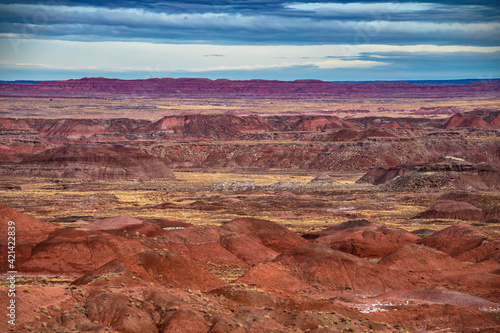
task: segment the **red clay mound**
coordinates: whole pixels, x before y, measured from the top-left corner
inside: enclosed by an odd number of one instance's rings
[[[193,226],[180,230],[174,230],[161,237],[165,247],[172,251],[176,252],[183,253],[193,260],[205,266],[211,264],[215,264],[221,266],[225,266],[241,268],[249,268],[249,265],[222,246],[221,241],[222,236],[234,234],[230,232],[219,229],[221,228]]]
[[[87,298],[85,303],[86,315],[92,321],[100,323],[107,327],[111,327],[118,332],[129,333],[157,333],[158,329],[150,314],[144,309],[132,305],[127,295],[125,295],[102,290]]]
[[[139,149],[117,145],[111,146],[85,145],[71,145],[48,150],[36,155],[26,158],[15,171],[24,175],[52,178],[77,178],[99,180],[133,179],[140,180],[158,179],[175,180],[173,172],[168,168],[166,160],[146,154]]]
[[[500,116],[499,116],[495,118],[490,122],[490,126],[497,129],[500,128]]]
[[[142,234],[148,237],[152,237],[160,235],[165,233],[162,228],[157,225],[153,223],[145,222],[135,218],[128,216],[117,216],[95,221],[83,226],[83,228],[87,229],[103,231],[112,234],[132,234],[137,233]]]
[[[168,251],[147,251],[136,254],[141,267],[142,266],[149,276],[153,277],[165,286],[172,286],[175,288],[181,288],[186,287],[197,290],[209,290],[226,285],[226,283],[216,277],[182,254]]]
[[[500,235],[483,227],[476,227],[465,224],[460,224],[446,228],[419,241],[418,244],[424,245],[444,252],[455,258],[464,261],[477,262],[494,257],[498,258],[500,249]]]
[[[321,244],[308,244],[288,250],[272,261],[283,265],[291,275],[313,286],[318,285],[326,288],[338,290],[352,290],[356,292],[363,292],[378,293],[392,290],[413,289],[412,284],[406,276],[398,272],[378,265],[356,256],[334,250]]]
[[[240,218],[242,219],[237,219],[224,223],[221,227],[222,230],[226,230],[234,232],[238,234],[243,234],[262,243],[265,246],[279,253],[291,248],[301,245],[309,243],[309,242],[295,233],[280,225],[274,222],[251,218]]]
[[[226,283],[216,277],[182,254],[163,250],[149,250],[111,261],[91,272],[73,282],[73,284],[80,285],[107,286],[119,286],[123,281],[128,287],[149,285],[151,281],[167,287],[178,288],[188,288],[198,290],[209,290],[226,285]]]
[[[253,266],[254,265],[274,259],[279,253],[261,244],[261,243],[246,235],[241,235],[236,234],[232,235],[224,236],[221,239],[222,246],[242,260],[248,264]]]
[[[443,304],[447,304],[492,311],[493,310],[500,311],[500,304],[486,300],[482,298],[451,291],[442,287],[429,287],[421,289],[402,291],[391,292],[378,296],[385,299],[414,300],[420,302],[418,303],[425,302]]]
[[[295,291],[310,289],[310,285],[293,276],[284,268],[276,263],[269,262],[267,263],[260,264],[247,272],[233,283],[243,283],[249,285],[256,285],[257,287],[282,290]]]
[[[420,237],[401,229],[391,228],[381,224],[361,220],[359,221],[351,221],[335,226],[326,229],[322,231],[303,235],[304,238],[313,239],[315,243],[319,243],[327,246],[335,250],[341,251],[365,258],[380,258],[399,248],[404,245],[413,243],[420,239]]]
[[[461,271],[470,265],[453,258],[445,253],[432,248],[420,245],[413,244],[409,245],[405,245],[384,257],[377,264],[406,273],[411,271],[422,272],[445,271]]]
[[[466,202],[459,202],[451,200],[445,200],[431,207],[427,210],[419,214],[414,217],[416,219],[435,219],[440,218],[449,219],[472,220],[478,221],[482,220],[484,215],[482,210]]]
[[[63,228],[55,224],[44,222],[32,217],[23,214],[7,206],[0,204],[0,224],[2,232],[4,236],[0,238],[0,245],[3,249],[0,256],[1,260],[0,269],[3,271],[16,270],[15,266],[12,270],[9,266],[8,259],[12,259],[12,257],[8,258],[8,252],[9,242],[15,242],[15,261],[14,265],[18,266],[28,259],[37,244],[47,239],[50,233]],[[16,237],[13,239],[8,239],[9,236]],[[10,223],[11,220],[14,224]]]
[[[481,118],[481,116],[472,114],[456,114],[449,119],[443,127],[444,129],[465,128],[490,129],[494,127],[492,126]]]
[[[91,231],[65,229],[54,232],[48,239],[38,244],[33,250],[32,256],[19,267],[19,271],[30,273],[38,273],[70,276],[74,276],[78,277],[91,271],[114,259],[118,258],[145,250],[146,248],[137,241],[97,231]]]

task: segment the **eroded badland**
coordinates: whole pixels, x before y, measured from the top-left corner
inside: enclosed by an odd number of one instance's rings
[[[352,83],[204,80],[196,79],[124,81],[97,78],[33,84],[0,83],[0,205],[2,272],[17,271],[15,297],[10,296],[11,282],[5,278],[0,295],[1,305],[16,299],[15,325],[4,324],[6,332],[319,332],[496,332],[500,330],[500,82],[493,81],[464,84]],[[15,224],[15,261],[12,269],[7,234]]]

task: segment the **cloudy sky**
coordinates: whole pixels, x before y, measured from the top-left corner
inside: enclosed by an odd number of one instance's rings
[[[330,81],[373,80],[450,79],[472,78],[487,79],[500,78],[500,0],[326,1],[263,1],[259,0],[207,1],[142,1],[128,0],[106,1],[52,0],[2,0],[0,7],[0,80],[50,80],[99,76],[116,78],[191,77],[242,79],[320,79]]]

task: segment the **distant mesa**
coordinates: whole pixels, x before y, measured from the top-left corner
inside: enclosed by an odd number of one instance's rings
[[[47,178],[75,178],[91,180],[150,180],[154,179],[171,180],[177,179],[169,168],[166,161],[160,158],[149,155],[137,148],[128,147],[119,145],[69,145],[55,148],[27,157],[19,163],[8,166],[8,170],[3,170],[13,175],[33,176]]]
[[[76,80],[41,82],[29,85],[17,83],[0,82],[0,90],[2,96],[76,96],[80,97],[118,95],[151,96],[185,96],[192,97],[231,96],[260,98],[265,97],[278,97],[310,99],[327,96],[342,98],[346,96],[363,98],[380,98],[389,96],[402,97],[443,97],[477,95],[479,85],[483,95],[499,94],[500,86],[498,81],[475,82],[459,85],[436,85],[414,84],[406,82],[328,82],[317,80],[276,81],[266,80],[248,80],[234,81],[221,79],[213,80],[198,78],[185,78],[173,79],[169,78],[140,80],[124,80],[100,78],[83,78]]]

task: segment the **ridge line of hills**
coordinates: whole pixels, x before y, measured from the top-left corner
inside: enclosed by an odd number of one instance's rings
[[[293,81],[261,80],[235,80],[219,79],[215,80],[183,78],[177,79],[167,78],[159,79],[155,78],[139,80],[125,80],[101,78],[83,78],[83,79],[60,81],[45,81],[32,84],[0,82],[0,96],[87,96],[91,94],[103,95],[114,94],[122,94],[156,96],[238,96],[302,98],[311,98],[321,96],[325,96],[341,98],[352,97],[420,97],[433,98],[448,97],[481,96],[493,94],[497,95],[500,91],[500,80],[474,81],[464,85],[450,84],[441,85],[415,84],[404,82],[331,82],[316,80],[297,80]]]

